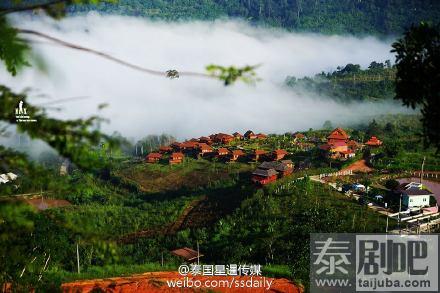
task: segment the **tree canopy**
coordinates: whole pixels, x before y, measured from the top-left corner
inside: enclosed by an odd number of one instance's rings
[[[393,50],[396,54],[396,99],[401,100],[405,105],[413,108],[420,107],[423,115],[422,119],[424,135],[428,144],[431,144],[440,149],[440,46],[440,24],[432,25],[422,23],[418,26],[414,26],[405,32],[404,36],[393,44]]]

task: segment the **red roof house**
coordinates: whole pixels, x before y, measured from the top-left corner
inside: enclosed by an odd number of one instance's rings
[[[215,135],[214,141],[218,143],[227,144],[234,140],[234,136],[227,134],[221,133],[219,133]]]
[[[181,144],[181,149],[184,150],[192,150],[196,148],[197,148],[198,144],[198,142],[194,141],[186,141]]]
[[[199,138],[199,142],[201,143],[205,143],[209,145],[213,143],[212,142],[211,138],[203,136]]]
[[[170,155],[169,162],[170,165],[178,164],[182,163],[184,157],[183,153],[179,152],[175,152]]]
[[[257,135],[256,133],[256,138],[259,139],[266,139],[267,137],[268,136],[262,133],[258,133]]]
[[[261,156],[266,154],[267,152],[264,150],[255,150],[252,155],[252,159],[255,161],[258,161],[261,157]]]
[[[199,143],[197,148],[198,148],[200,154],[202,155],[210,153],[214,152],[213,151],[212,147],[205,143]]]
[[[288,152],[282,149],[278,149],[274,151],[273,154],[275,160],[280,160],[284,158],[288,153]]]
[[[168,146],[162,146],[159,148],[159,152],[163,154],[172,152],[172,147]]]
[[[241,150],[233,150],[231,154],[230,161],[237,161],[239,157],[243,156],[246,154]]]
[[[180,151],[182,147],[182,144],[178,142],[174,142],[169,146],[175,151]]]
[[[256,169],[252,174],[251,180],[255,183],[260,185],[264,185],[277,180],[277,176],[278,174],[276,170],[274,169]]]
[[[344,158],[348,158],[354,156],[354,151],[348,148],[348,144],[347,144],[349,137],[345,131],[341,128],[335,128],[327,137],[327,143],[323,145],[319,146],[319,148],[327,152],[328,156],[333,159]]]
[[[327,137],[328,144],[329,143],[340,141],[347,142],[349,138],[348,134],[341,128],[335,128]]]
[[[219,148],[217,151],[218,156],[225,156],[229,154],[229,150],[226,148]]]
[[[156,163],[162,158],[162,154],[158,153],[149,153],[146,157],[146,161],[149,163]]]
[[[365,144],[371,147],[377,147],[382,145],[382,141],[379,140],[376,136],[372,136]]]

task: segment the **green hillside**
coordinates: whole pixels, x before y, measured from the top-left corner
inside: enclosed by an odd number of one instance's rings
[[[318,95],[331,98],[342,102],[361,101],[380,101],[386,99],[392,99],[395,95],[395,69],[388,60],[384,63],[372,62],[368,69],[361,69],[360,65],[356,64],[350,64],[340,67],[335,71],[327,73],[323,72],[311,77],[306,77],[298,79],[293,76],[288,76],[285,82],[288,87],[296,91],[304,91],[317,93]]]
[[[209,20],[222,17],[241,18],[251,22],[301,31],[328,33],[377,34],[398,34],[413,23],[418,23],[422,21],[437,21],[440,17],[440,1],[432,0],[374,0],[370,1],[360,0],[343,0],[339,1],[319,0],[189,0],[154,0],[150,1],[136,0],[120,0],[116,3],[102,3],[97,6],[76,6],[71,8],[70,12],[75,13],[96,10],[107,13],[149,17],[156,19],[177,20],[186,19],[194,19]]]

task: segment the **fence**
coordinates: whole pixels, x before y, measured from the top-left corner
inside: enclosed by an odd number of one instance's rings
[[[423,178],[433,178],[437,179],[440,178],[440,173],[438,172],[423,172]],[[412,176],[416,177],[420,177],[421,176],[421,172],[414,172],[413,171]]]
[[[344,176],[353,175],[353,170],[347,170],[345,171],[340,171],[329,173],[319,174],[319,179],[321,179],[325,177],[340,176]]]

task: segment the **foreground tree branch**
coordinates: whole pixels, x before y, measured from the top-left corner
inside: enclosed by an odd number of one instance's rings
[[[135,64],[130,63],[103,52],[71,43],[57,38],[44,33],[39,32],[34,30],[24,29],[17,29],[17,33],[32,35],[40,37],[51,41],[62,46],[81,51],[93,54],[127,67],[142,72],[149,74],[166,77],[172,77],[166,72],[160,71],[139,66]],[[193,72],[185,71],[187,72],[179,72],[179,76],[185,76],[208,77],[217,77],[209,74]]]

